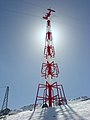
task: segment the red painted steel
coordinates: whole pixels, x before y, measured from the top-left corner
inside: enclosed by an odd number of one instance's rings
[[[54,62],[55,61],[51,59],[55,57],[55,52],[54,47],[52,43],[52,39],[51,24],[50,17],[52,12],[56,12],[55,11],[51,9],[47,9],[50,11],[43,17],[46,21],[47,19],[47,29],[45,42],[44,55],[44,56],[46,60],[46,62],[42,63],[41,72],[42,78],[43,76],[46,80],[47,78],[46,83],[47,84],[39,84],[38,86],[37,95],[36,93],[36,98],[34,106],[34,110],[35,108],[38,100],[42,100],[44,105],[45,104],[47,103],[49,107],[52,107],[55,103],[56,101],[57,105],[59,105],[63,104],[61,105],[67,104],[67,101],[65,96],[64,89],[62,84],[58,85],[57,82],[55,82],[51,84],[51,80],[56,77],[58,77],[59,71],[58,64]],[[43,94],[41,96],[40,91],[41,90],[43,90]]]
[[[50,21],[51,20],[47,20],[47,26],[51,27],[49,26],[51,26]]]
[[[48,31],[46,34],[46,39],[48,42],[48,40],[52,41],[52,33]]]
[[[44,51],[44,55],[46,58],[47,60],[48,56],[55,58],[53,57],[55,57],[55,53],[54,46],[50,45],[46,45],[48,46],[45,46]]]
[[[53,63],[55,62],[53,60],[51,63],[47,61],[47,63],[42,63],[42,67],[41,70],[42,78],[43,76],[46,80],[49,76],[50,75],[51,75],[51,79],[55,77],[58,77],[59,71],[57,63]]]
[[[54,84],[49,84],[46,80],[46,84],[39,84],[38,87],[36,98],[34,106],[34,110],[36,108],[37,102],[37,101],[42,100],[43,102],[43,104],[48,103],[49,107],[52,107],[56,101],[56,105],[62,105],[67,104],[67,101],[64,91],[62,84],[59,84],[58,86],[57,82],[52,83]],[[39,93],[42,88],[44,92],[44,94],[40,95],[39,94]]]

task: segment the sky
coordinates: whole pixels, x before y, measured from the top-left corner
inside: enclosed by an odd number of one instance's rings
[[[9,98],[9,102],[8,107],[12,109],[21,107],[29,104],[34,103],[36,95],[37,87],[39,83],[45,83],[45,80],[41,76],[41,67],[44,57],[43,52],[45,43],[46,21],[41,18],[47,13],[47,8],[53,8],[56,12],[52,16],[52,27],[53,41],[55,48],[55,62],[58,64],[60,71],[59,77],[54,80],[58,82],[58,84],[62,83],[64,87],[67,99],[71,99],[80,96],[86,96],[90,97],[90,59],[90,16],[90,1],[88,0],[31,0],[0,0],[0,108],[2,105],[3,99],[7,85],[10,87]]]

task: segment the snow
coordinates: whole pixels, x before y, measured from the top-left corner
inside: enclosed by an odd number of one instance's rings
[[[51,108],[42,109],[42,107],[41,106],[37,107],[35,111],[34,110],[30,111],[32,110],[26,110],[26,106],[25,108],[25,111],[22,111],[14,114],[14,112],[12,115],[8,115],[4,118],[1,118],[0,120],[90,120],[90,100],[82,100],[84,101],[80,100],[79,101],[77,100],[71,100],[73,101],[68,101],[68,104],[67,105],[55,106]]]

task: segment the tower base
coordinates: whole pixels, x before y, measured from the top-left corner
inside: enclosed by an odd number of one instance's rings
[[[39,84],[38,86],[37,95],[36,93],[36,98],[34,106],[34,110],[35,110],[37,103],[37,101],[42,100],[43,104],[43,108],[44,106],[47,107],[51,107],[55,105],[55,106],[58,105],[63,105],[67,104],[67,98],[66,100],[64,89],[62,84],[58,85],[57,82],[52,83],[54,84],[49,84],[46,80],[46,84]],[[40,90],[43,89],[43,92],[41,96],[40,91]]]

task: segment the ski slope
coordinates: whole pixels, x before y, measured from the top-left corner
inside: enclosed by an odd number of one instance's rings
[[[1,120],[90,120],[90,100],[83,100],[85,101],[77,100],[71,100],[73,101],[69,101],[67,105],[55,106],[51,108],[42,109],[41,105],[40,107],[39,105],[34,112],[34,110],[30,111],[32,110],[27,110],[16,113],[13,113],[13,115],[8,115],[5,117],[0,119]]]

